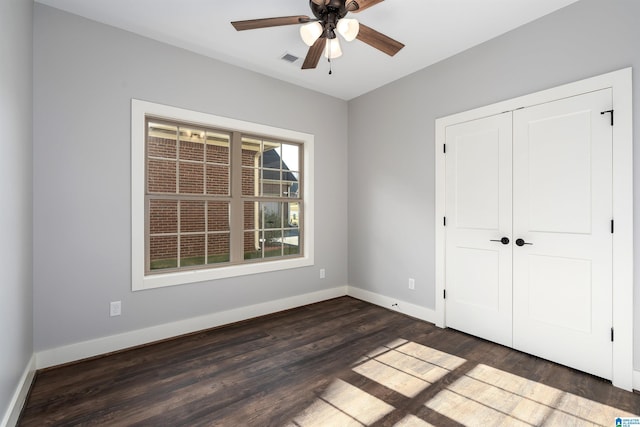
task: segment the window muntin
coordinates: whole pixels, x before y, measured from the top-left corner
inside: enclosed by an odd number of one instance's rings
[[[301,144],[252,136],[244,136],[238,132],[230,132],[149,117],[146,121],[146,227],[146,274],[206,268],[232,264],[302,256],[300,232],[302,211],[301,168],[303,152]],[[232,172],[234,164],[242,169],[238,190],[233,191]],[[242,229],[234,232],[231,227],[231,215],[243,216]],[[234,141],[242,146],[239,157],[232,148]],[[240,245],[243,250],[233,250]]]

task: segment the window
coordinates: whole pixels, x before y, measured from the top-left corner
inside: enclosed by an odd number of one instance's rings
[[[132,289],[137,290],[313,265],[312,165],[313,139],[311,135],[249,123],[142,101],[132,100]]]

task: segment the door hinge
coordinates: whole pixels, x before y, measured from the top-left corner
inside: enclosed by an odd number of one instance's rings
[[[443,217],[443,226],[447,227],[446,226],[446,217]]]
[[[446,144],[443,144],[443,153],[446,154]]]
[[[602,115],[609,113],[610,113],[610,122],[611,126],[614,126],[614,110],[612,109],[610,110],[602,111],[601,114]]]
[[[611,342],[614,342],[614,329],[612,326],[611,331]]]
[[[446,299],[446,289],[444,289],[443,292],[443,299]]]
[[[610,226],[611,232],[612,235],[614,232],[614,221],[612,218]]]

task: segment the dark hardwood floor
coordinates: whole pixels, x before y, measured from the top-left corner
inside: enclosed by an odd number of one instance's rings
[[[71,426],[86,425],[125,426],[322,426],[361,425],[381,426],[540,425],[615,425],[613,417],[640,415],[640,395],[614,388],[607,381],[452,330],[446,330],[349,297],[343,297],[64,366],[38,371],[20,420],[19,426]]]

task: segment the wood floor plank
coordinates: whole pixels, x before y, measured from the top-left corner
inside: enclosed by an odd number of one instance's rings
[[[551,422],[584,422],[589,418],[597,425],[612,413],[640,415],[640,395],[616,389],[607,381],[452,330],[444,330],[427,323],[348,297],[342,297],[84,361],[38,372],[19,422],[20,426],[294,426],[322,425],[332,419],[375,426],[416,425],[458,426],[472,423],[474,411],[489,420],[539,421],[541,426]],[[535,389],[552,390],[559,398],[550,403],[536,396]],[[450,408],[452,402],[471,413],[466,415]],[[498,396],[499,402],[492,403],[492,396]]]

